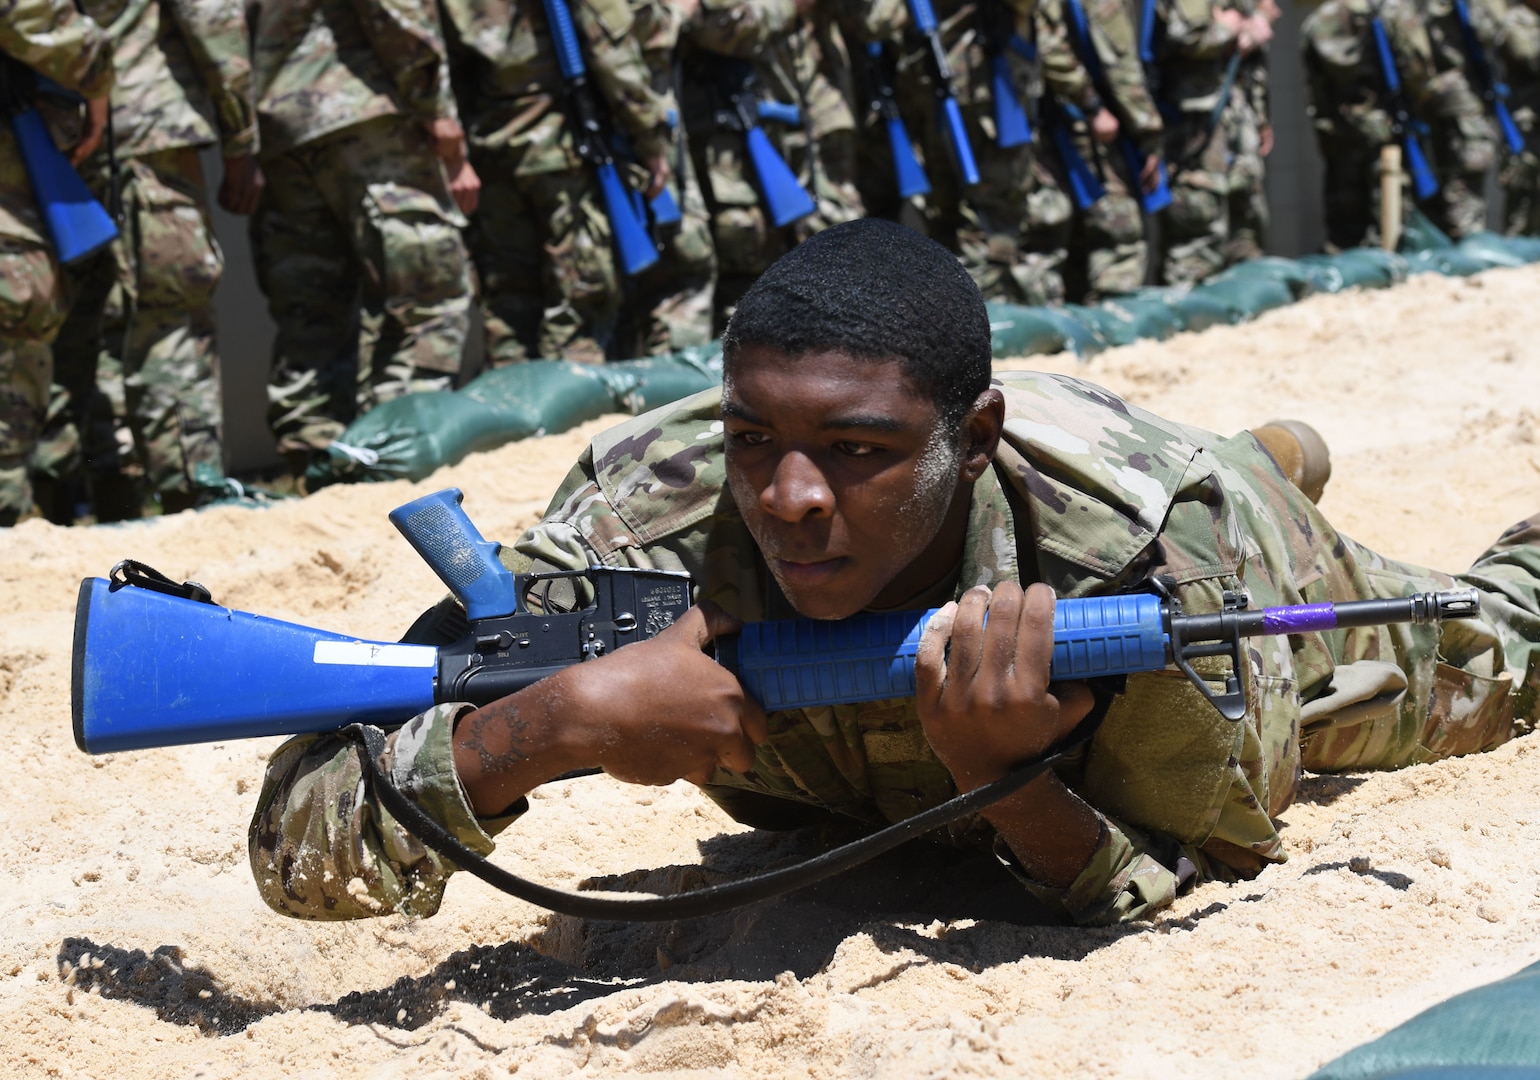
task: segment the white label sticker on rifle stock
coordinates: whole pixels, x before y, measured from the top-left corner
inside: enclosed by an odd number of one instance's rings
[[[432,668],[437,665],[438,650],[430,646],[376,643],[361,641],[317,641],[314,646],[313,660],[314,664],[407,668]]]

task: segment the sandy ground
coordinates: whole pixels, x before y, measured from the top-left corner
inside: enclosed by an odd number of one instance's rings
[[[704,1074],[812,1077],[1058,1076],[1294,1078],[1443,998],[1540,960],[1540,737],[1522,738],[1489,755],[1382,775],[1310,778],[1284,822],[1292,857],[1248,884],[1202,886],[1156,923],[1103,931],[1036,925],[1016,886],[979,862],[922,843],[801,895],[716,919],[639,928],[552,918],[461,875],[436,918],[320,926],[282,919],[261,906],[246,870],[245,831],[272,739],[88,758],[70,740],[68,694],[72,614],[78,582],[128,555],[209,586],[220,603],[369,637],[395,636],[442,588],[385,520],[388,509],[429,490],[457,484],[486,535],[510,537],[534,518],[588,434],[604,423],[482,455],[422,482],[339,488],[263,511],[221,509],[124,527],[62,530],[34,520],[0,537],[0,691],[8,733],[0,817],[0,1066],[7,1075],[130,1077]],[[1251,324],[1049,365],[1085,376],[1161,413],[1227,433],[1283,415],[1314,422],[1331,443],[1337,470],[1322,506],[1351,535],[1393,555],[1447,568],[1461,568],[1509,523],[1540,507],[1540,267],[1459,280],[1420,278],[1389,292],[1315,298]],[[601,878],[664,888],[732,875],[813,849],[812,838],[746,834],[686,786],[629,790],[600,777],[546,787],[498,861],[556,885]]]

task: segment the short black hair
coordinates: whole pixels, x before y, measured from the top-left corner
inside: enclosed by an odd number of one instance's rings
[[[895,222],[867,217],[832,227],[805,241],[775,262],[747,291],[736,307],[722,340],[725,363],[730,366],[741,346],[767,346],[793,356],[830,350],[861,359],[899,361],[902,372],[936,406],[940,420],[953,434],[993,376],[990,323],[981,292],[954,254],[936,242]]]

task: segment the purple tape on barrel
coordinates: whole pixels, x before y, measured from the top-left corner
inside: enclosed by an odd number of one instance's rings
[[[1269,608],[1263,610],[1264,634],[1282,634],[1335,629],[1338,624],[1334,605],[1330,603]]]

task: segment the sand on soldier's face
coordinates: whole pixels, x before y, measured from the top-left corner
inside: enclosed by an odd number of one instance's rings
[[[283,919],[261,906],[246,869],[245,832],[273,739],[86,758],[71,743],[68,696],[73,608],[78,582],[129,556],[210,587],[219,603],[366,637],[394,638],[443,588],[385,520],[390,508],[441,486],[465,488],[467,509],[487,535],[510,538],[531,523],[596,424],[478,456],[422,482],[340,487],[262,511],[219,509],[122,527],[61,530],[35,520],[0,536],[0,690],[7,732],[0,812],[0,1056],[6,1076],[115,1077],[729,1075],[810,1077],[1025,1076],[1294,1078],[1441,999],[1540,960],[1540,738],[1521,738],[1490,754],[1387,774],[1308,778],[1283,823],[1291,858],[1248,883],[1202,886],[1155,922],[1110,930],[1031,925],[1020,889],[978,860],[915,844],[834,882],[735,914],[681,924],[625,926],[551,918],[462,874],[436,917],[322,925]],[[1081,366],[1064,357],[1026,361],[1093,380],[1156,412],[1225,434],[1285,415],[1315,424],[1333,449],[1334,475],[1321,505],[1343,531],[1387,554],[1448,569],[1462,568],[1511,522],[1540,509],[1540,267],[1454,280],[1423,276],[1389,291],[1312,298],[1247,325],[1109,352]],[[628,788],[601,778],[548,785],[498,851],[497,862],[551,884],[674,889],[814,851],[810,837],[748,833],[687,787]]]

